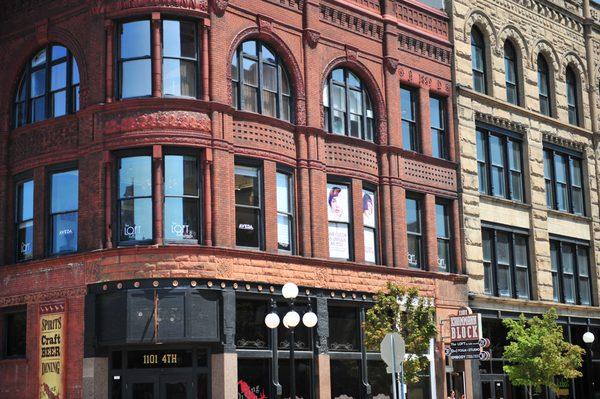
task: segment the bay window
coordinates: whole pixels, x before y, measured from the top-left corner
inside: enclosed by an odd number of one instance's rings
[[[544,172],[547,204],[548,208],[554,209],[580,215],[585,215],[583,187],[583,182],[582,159],[580,153],[567,149],[558,147],[550,144],[544,144]]]
[[[408,266],[416,268],[423,268],[424,265],[422,227],[422,200],[415,197],[407,197],[405,202],[406,204],[406,216],[407,234],[408,256]]]
[[[479,190],[482,193],[522,202],[524,201],[524,183],[522,157],[522,142],[519,136],[510,132],[501,132],[497,130],[488,130],[479,126],[476,132]]]
[[[78,169],[74,169],[51,173],[50,177],[50,230],[51,236],[50,238],[51,254],[59,254],[77,251],[78,229]]]
[[[554,301],[571,304],[588,305],[592,305],[589,253],[589,247],[586,243],[556,238],[551,238],[550,242],[551,256],[551,266],[553,286],[553,295]]]
[[[482,230],[483,260],[484,268],[484,292],[489,295],[504,297],[510,297],[522,299],[530,299],[530,291],[528,251],[528,237],[525,233],[498,227],[484,226]]]
[[[278,171],[276,175],[277,216],[277,226],[278,250],[283,252],[292,253],[295,251],[295,242],[294,203],[294,182],[292,174],[284,171]]]
[[[259,249],[263,249],[263,215],[262,184],[262,172],[260,168],[248,165],[236,163],[235,170],[235,207],[236,213],[235,217],[236,227],[236,245],[240,247]]]
[[[190,21],[162,20],[162,44],[163,65],[162,69],[163,77],[163,95],[168,96],[188,97],[197,98],[198,52],[197,35],[197,24]]]
[[[134,155],[119,157],[118,164],[117,187],[118,187],[117,210],[118,221],[117,236],[119,244],[133,244],[143,242],[151,242],[153,238],[153,209],[152,176],[152,159],[150,155]]]
[[[348,184],[328,183],[327,186],[326,200],[328,205],[328,225],[329,247],[329,256],[332,258],[347,260],[352,260],[352,236],[351,225],[350,188]]]
[[[378,245],[377,234],[377,199],[375,191],[363,189],[362,197],[363,211],[364,246],[364,254],[366,262],[377,263],[377,259],[378,253],[377,249]]]
[[[185,242],[198,243],[200,236],[200,178],[199,161],[196,156],[179,154],[166,154],[164,160],[164,237],[167,242]]]
[[[16,214],[16,257],[17,261],[23,261],[33,259],[34,231],[34,182],[31,178],[17,182],[16,187],[16,197],[17,201]]]
[[[118,59],[119,77],[119,92],[121,98],[128,98],[148,96],[152,95],[151,34],[150,20],[142,20],[124,23],[119,26],[119,55]]]

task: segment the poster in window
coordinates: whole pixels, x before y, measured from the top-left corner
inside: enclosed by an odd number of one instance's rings
[[[375,230],[368,228],[364,228],[364,236],[365,258],[366,262],[376,263],[375,248]]]
[[[365,227],[375,228],[375,200],[374,193],[370,191],[363,190],[363,196],[362,200],[363,204],[363,223]]]
[[[350,259],[349,242],[349,227],[347,224],[339,223],[329,223],[329,254],[331,258]]]
[[[334,222],[342,222],[349,223],[349,193],[348,186],[335,184],[328,184],[327,187],[328,216],[328,220]]]
[[[41,304],[39,310],[40,331],[39,352],[40,365],[39,376],[39,399],[62,399],[66,398],[64,383],[65,374],[64,365],[65,332],[66,322],[65,302],[56,302],[54,303]]]

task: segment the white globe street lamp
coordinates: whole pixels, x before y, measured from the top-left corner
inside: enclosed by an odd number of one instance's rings
[[[268,328],[273,329],[278,327],[280,323],[280,319],[276,312],[271,312],[265,316],[265,324]]]
[[[299,292],[297,285],[291,282],[287,282],[282,288],[282,294],[285,299],[295,299],[297,296]]]
[[[583,334],[583,340],[585,344],[590,345],[595,341],[595,336],[592,332],[588,331]]]
[[[584,333],[582,338],[587,347],[587,373],[586,379],[588,383],[588,392],[589,398],[593,396],[594,389],[592,379],[592,345],[595,340],[595,336],[592,332],[588,331]]]
[[[318,318],[317,320],[317,316],[313,311],[309,311],[303,315],[302,320],[303,324],[308,328],[312,328],[317,324]]]

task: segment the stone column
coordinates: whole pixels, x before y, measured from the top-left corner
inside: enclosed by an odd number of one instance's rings
[[[154,211],[153,225],[154,235],[154,244],[159,245],[163,245],[164,229],[163,204],[164,191],[163,190],[163,170],[162,147],[159,145],[153,145],[153,154],[152,158],[153,162],[153,183],[154,201],[153,205]]]
[[[237,398],[237,354],[235,353],[215,353],[211,355],[211,399],[228,399]]]
[[[83,358],[83,398],[86,399],[107,398],[109,391],[108,362],[108,358],[106,357]]]
[[[157,12],[152,13],[151,29],[152,33],[151,34],[152,39],[151,48],[152,70],[152,97],[162,97],[162,57],[160,23],[161,14]]]

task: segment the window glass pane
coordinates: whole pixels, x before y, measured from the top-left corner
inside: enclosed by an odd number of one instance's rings
[[[291,102],[290,97],[284,95],[283,97],[282,95],[281,115],[281,119],[288,121],[292,120],[291,119]]]
[[[192,61],[183,61],[176,59],[163,59],[163,87],[164,95],[195,97],[196,95],[196,63]]]
[[[258,86],[258,63],[252,59],[243,58],[243,75],[244,83],[254,86]]]
[[[263,349],[268,347],[269,341],[268,337],[269,331],[264,323],[264,319],[269,310],[265,301],[251,300],[236,300],[236,346],[240,348],[244,348]]]
[[[402,119],[414,121],[416,119],[414,114],[415,112],[413,105],[414,98],[413,91],[401,87],[401,105]]]
[[[269,359],[244,359],[240,358],[238,361],[238,398],[243,399],[268,398],[270,395],[269,391],[270,387],[269,376],[270,374]]]
[[[526,268],[516,268],[515,272],[516,276],[516,284],[517,296],[518,298],[527,299],[529,298],[529,289],[528,276],[528,272]]]
[[[512,295],[511,281],[510,274],[510,270],[508,265],[498,265],[497,270],[498,288],[498,292],[500,296],[507,297],[511,297]]]
[[[491,244],[492,236],[489,230],[483,229],[482,230],[482,242],[483,258],[484,262],[490,262],[491,260],[491,253],[492,255]]]
[[[147,96],[151,95],[151,63],[150,59],[143,59],[131,61],[123,62],[122,66],[121,89],[121,97],[124,98]]]
[[[198,199],[187,198],[167,197],[164,201],[164,206],[165,218],[164,223],[166,240],[192,240],[197,241],[199,237],[198,233],[199,219],[199,206]]]
[[[44,64],[46,61],[46,51],[47,50],[43,49],[33,57],[31,62],[31,66],[34,67]]]
[[[438,252],[437,257],[438,267],[439,271],[450,271],[450,242],[445,240],[438,240]]]
[[[261,45],[261,55],[263,60],[267,62],[274,63],[276,62],[275,54],[268,49],[265,45]]]
[[[51,98],[52,102],[52,116],[55,117],[63,116],[67,113],[66,106],[66,91],[62,90],[54,93]]]
[[[485,162],[487,158],[485,148],[485,134],[483,131],[477,130],[476,135],[477,156],[477,160],[480,161]]]
[[[588,278],[580,278],[579,281],[579,289],[580,303],[583,305],[591,305],[591,303],[590,282]]]
[[[563,273],[566,273],[571,274],[574,272],[573,257],[574,254],[572,245],[564,243],[562,245],[562,259]]]
[[[421,237],[409,234],[407,239],[408,253],[408,262],[409,266],[417,268],[421,267],[421,257],[422,259],[421,250]]]
[[[344,88],[337,85],[333,85],[332,96],[333,108],[337,110],[345,111],[346,110],[345,97],[345,90]]]
[[[235,166],[235,192],[236,204],[240,205],[255,206],[260,206],[260,199],[259,174],[258,169],[250,167],[240,166]]]
[[[196,58],[196,45],[195,40],[196,36],[194,23],[185,21],[163,20],[163,55],[169,57],[177,57]]]
[[[328,219],[329,220],[349,223],[350,219],[350,212],[349,187],[342,184],[334,184],[328,183],[327,186]]]
[[[391,375],[386,372],[387,366],[385,362],[381,360],[368,360],[368,374],[369,382],[372,388],[373,398],[383,399],[392,398]]]
[[[497,262],[504,264],[510,264],[510,237],[508,233],[500,231],[496,231],[496,252]]]
[[[260,244],[260,209],[239,207],[236,207],[236,246],[259,248]]]
[[[435,97],[430,97],[430,113],[431,127],[439,129],[444,129],[443,112],[442,103],[440,99]]]
[[[330,351],[360,351],[359,334],[359,329],[358,308],[355,307],[333,306],[328,307],[329,313],[330,345]]]
[[[449,227],[449,217],[447,213],[447,209],[446,205],[442,204],[436,204],[436,226],[437,236],[439,237],[450,238]]]
[[[361,383],[360,372],[360,360],[353,360],[331,359],[331,375],[337,377],[331,379],[331,399],[344,399],[348,398],[352,399],[356,399],[360,398],[360,387]]]
[[[489,135],[490,146],[490,150],[491,160],[494,165],[500,166],[504,166],[504,152],[503,147],[502,138],[495,135]]]
[[[142,21],[136,21],[122,24],[121,29],[120,52],[121,58],[132,58],[137,57],[150,56],[150,21],[146,20]]]
[[[46,119],[46,114],[45,97],[43,96],[31,101],[31,121],[34,122],[41,121]]]
[[[349,93],[349,108],[350,112],[356,114],[361,114],[362,116],[362,93],[359,91],[354,90],[350,90]]]
[[[27,322],[27,314],[24,310],[23,312],[7,313],[4,315],[5,329],[5,347],[4,356],[7,357],[26,356],[26,346],[27,336],[26,332]]]
[[[371,228],[365,228],[364,231],[365,261],[367,262],[376,263],[376,243],[375,230]]]
[[[342,111],[333,110],[333,122],[332,131],[337,134],[344,134],[345,132],[345,113]]]
[[[375,192],[367,190],[363,190],[363,196],[362,200],[363,206],[363,225],[367,227],[376,228],[376,203]]]
[[[290,85],[288,77],[286,72],[282,69],[281,77],[282,85],[282,86],[281,90],[283,94],[290,95]]]
[[[577,249],[577,263],[579,277],[580,276],[588,277],[589,276],[588,247],[578,246]]]
[[[277,173],[276,179],[277,187],[277,211],[281,212],[290,213],[290,206],[290,179],[289,175],[282,173]]]
[[[242,47],[242,51],[247,54],[250,55],[257,56],[257,48],[256,41],[251,40],[243,43]]]
[[[349,86],[358,87],[361,85],[360,80],[355,74],[349,71],[348,72],[348,82]]]
[[[262,92],[262,114],[273,117],[277,117],[277,94],[266,90]]]
[[[40,70],[36,71],[31,74],[31,97],[36,97],[40,96],[44,94],[46,90],[46,72],[45,68]]]
[[[34,184],[33,180],[29,180],[19,184],[19,221],[33,219],[34,191]]]
[[[119,232],[119,241],[123,242],[132,241],[142,241],[151,240],[153,236],[152,231],[152,198],[139,198],[137,199],[120,200],[120,224],[121,228]]]
[[[282,214],[277,214],[277,225],[278,249],[284,251],[291,251],[292,249],[291,245],[292,239],[291,219],[288,215]]]
[[[329,248],[329,255],[331,258],[346,259],[344,260],[350,259],[350,240],[349,225],[346,223],[329,222],[328,230]]]
[[[66,87],[67,73],[67,64],[68,63],[65,62],[52,66],[51,71],[51,90],[54,91]]]
[[[17,234],[17,256],[18,260],[25,260],[33,258],[33,221],[28,221],[19,224]]]
[[[518,266],[522,266],[527,267],[528,263],[527,246],[527,240],[524,236],[516,235],[514,236],[515,252],[514,256],[515,258],[515,264]]]
[[[52,174],[51,181],[51,213],[57,213],[78,210],[78,169],[69,171]]]
[[[278,74],[277,73],[277,67],[266,64],[263,64],[263,88],[277,93],[278,86],[277,79]]]
[[[198,163],[196,157],[184,155],[167,155],[164,157],[165,195],[170,196],[199,196],[199,189]]]
[[[410,232],[421,233],[420,218],[420,208],[418,199],[406,198],[406,210],[407,230]]]
[[[331,79],[340,83],[344,84],[344,73],[343,69],[336,69],[332,71],[331,75]]]
[[[247,85],[242,85],[243,105],[243,109],[253,112],[258,112],[258,89]]]
[[[53,254],[65,252],[73,252],[77,251],[78,223],[78,213],[76,212],[59,214],[52,216],[52,252]]]
[[[312,379],[312,372],[311,361],[307,359],[295,359],[295,371],[296,397],[299,399],[309,399],[313,397],[311,396],[312,389],[311,383]],[[290,386],[289,380],[290,376],[289,359],[279,359],[279,379],[282,386],[283,393],[282,398],[289,398],[290,396],[289,390]]]
[[[433,129],[432,132],[432,156],[439,158],[445,158],[444,149],[445,151],[444,144],[444,136],[442,131],[437,130]]]
[[[544,152],[544,175],[546,179],[552,179],[552,154],[550,151],[546,150]]]
[[[509,167],[513,170],[518,171],[522,171],[521,162],[521,143],[517,141],[511,139],[508,143],[509,153]]]
[[[129,197],[152,196],[152,181],[151,156],[135,156],[133,157],[125,157],[120,159],[119,168],[119,197],[123,198]]]
[[[355,115],[351,114],[350,117],[350,128],[349,135],[353,137],[357,137],[359,138],[361,137],[362,127],[362,117]]]
[[[573,158],[570,158],[571,174],[571,183],[576,186],[581,187],[582,185],[582,179],[581,160]]]
[[[72,84],[74,85],[79,83],[80,81],[79,71],[77,63],[73,57],[72,66]]]
[[[566,183],[566,162],[565,157],[561,155],[555,154],[554,161],[555,159],[555,166],[556,180],[559,182]]]

